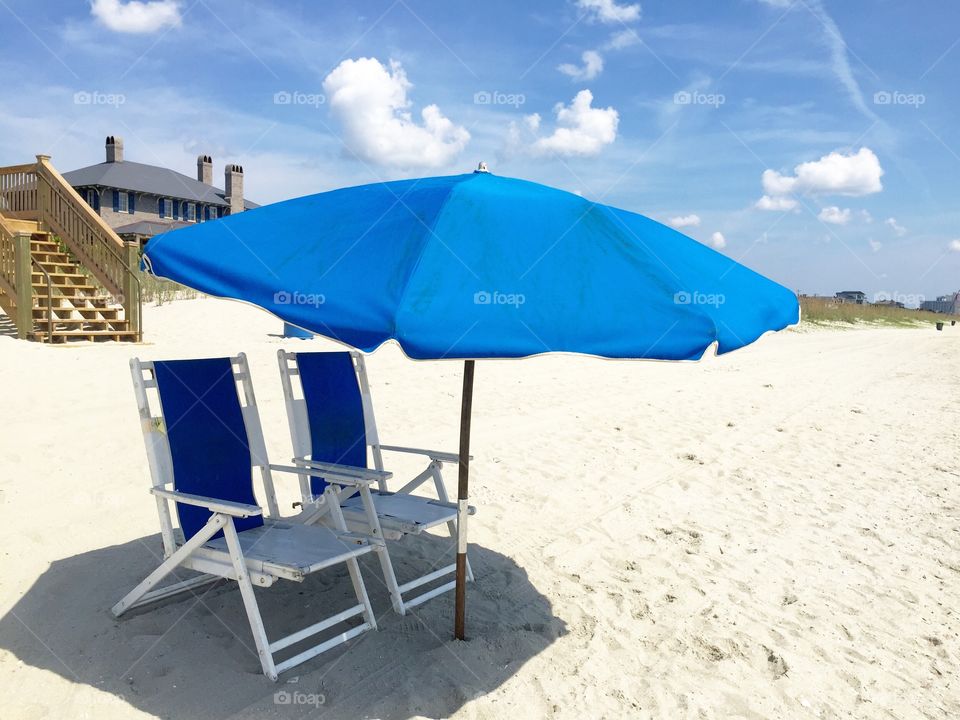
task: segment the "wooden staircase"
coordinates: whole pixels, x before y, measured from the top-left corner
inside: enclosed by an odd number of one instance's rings
[[[33,294],[36,303],[32,310],[34,327],[28,339],[50,342],[64,342],[72,340],[105,341],[136,341],[138,332],[130,328],[129,321],[121,317],[123,309],[84,273],[82,266],[61,249],[60,245],[47,233],[38,230],[31,233],[31,257],[36,271],[31,274]]]
[[[20,338],[53,343],[76,341],[137,341],[141,339],[140,316],[140,283],[137,267],[138,247],[124,243],[58,174],[45,156],[39,156],[36,164],[0,169],[0,309],[12,319]]]

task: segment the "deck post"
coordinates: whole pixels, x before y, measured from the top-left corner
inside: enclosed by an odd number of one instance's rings
[[[14,275],[16,286],[16,313],[15,322],[19,339],[27,339],[33,330],[33,288],[32,277],[31,244],[32,235],[27,232],[15,232],[14,237],[14,252],[15,266]]]
[[[124,310],[124,316],[128,321],[128,329],[136,331],[138,341],[142,340],[140,285],[138,281],[140,260],[140,242],[124,242],[124,257],[129,272],[125,273],[123,283],[123,296],[122,303]]]

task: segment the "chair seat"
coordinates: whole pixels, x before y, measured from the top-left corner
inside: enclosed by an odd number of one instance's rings
[[[374,491],[371,495],[376,511],[382,523],[386,522],[385,527],[389,526],[389,521],[393,520],[402,525],[416,528],[415,533],[456,519],[457,512],[456,508],[429,498],[407,494],[385,493]],[[364,512],[362,499],[358,494],[342,503],[343,512],[353,514]]]
[[[306,575],[319,570],[373,550],[369,544],[356,544],[342,540],[333,529],[322,526],[265,520],[265,525],[237,533],[246,564],[262,565],[264,571],[269,572],[271,568],[281,568],[299,575]],[[206,543],[204,547],[228,554],[225,538],[221,537]]]

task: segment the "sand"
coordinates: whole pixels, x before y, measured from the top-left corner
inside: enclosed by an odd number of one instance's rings
[[[2,718],[460,718],[949,718],[959,716],[960,476],[960,329],[784,331],[744,350],[698,364],[630,363],[559,356],[478,364],[475,402],[471,550],[477,581],[468,594],[468,643],[452,642],[452,596],[435,599],[404,618],[394,615],[372,557],[362,565],[381,628],[286,674],[275,685],[261,675],[237,590],[231,585],[116,622],[107,608],[154,567],[160,540],[127,364],[134,354],[148,359],[249,353],[272,460],[285,462],[291,455],[275,358],[277,348],[326,349],[329,342],[282,340],[278,321],[252,307],[200,298],[146,309],[147,344],[47,347],[0,336],[0,713]],[[414,362],[386,346],[368,359],[382,439],[388,443],[456,450],[461,364]],[[269,633],[293,630],[348,600],[346,573],[338,570],[258,592]],[[451,551],[448,538],[407,539],[392,551],[400,576]],[[287,512],[296,492],[291,480],[278,480]],[[419,469],[407,460],[391,464],[400,478]]]

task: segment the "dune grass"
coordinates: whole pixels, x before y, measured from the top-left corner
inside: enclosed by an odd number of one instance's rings
[[[141,272],[140,277],[142,297],[143,302],[154,302],[158,305],[177,300],[197,298],[200,294],[195,290],[168,280],[163,280],[145,272]]]
[[[915,327],[919,325],[960,320],[957,316],[948,315],[918,310],[879,305],[844,303],[840,303],[829,299],[801,297],[802,322],[814,324],[847,324],[851,325],[864,324],[897,327]]]

